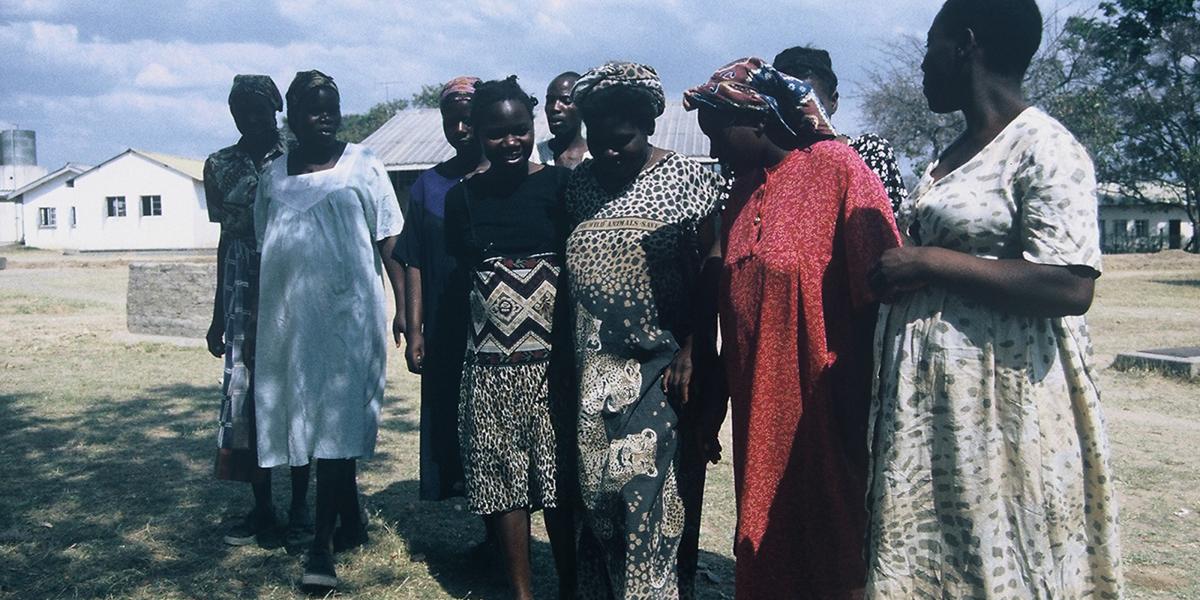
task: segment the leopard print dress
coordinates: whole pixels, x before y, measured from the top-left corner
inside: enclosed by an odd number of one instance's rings
[[[720,178],[693,161],[673,152],[646,170],[618,195],[611,195],[596,182],[590,160],[579,166],[567,184],[567,211],[573,229],[567,240],[566,256],[575,321],[575,351],[580,400],[578,420],[579,481],[584,525],[579,547],[579,598],[627,599],[691,597],[695,564],[677,564],[677,556],[692,556],[693,552],[679,548],[697,540],[700,489],[684,481],[696,471],[681,461],[680,413],[662,391],[662,376],[679,348],[675,334],[687,326],[683,315],[689,315],[690,274],[698,270],[697,225],[720,206],[723,190]]]

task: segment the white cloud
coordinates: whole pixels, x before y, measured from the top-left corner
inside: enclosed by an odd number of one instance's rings
[[[616,57],[654,64],[672,95],[707,78],[713,69],[736,57],[755,54],[769,59],[786,46],[808,42],[831,50],[847,99],[838,117],[841,128],[855,130],[854,88],[887,40],[912,31],[922,36],[942,0],[917,0],[889,3],[872,0],[782,0],[775,2],[686,2],[678,0],[462,0],[397,2],[390,0],[275,0],[271,2],[216,0],[95,2],[88,0],[0,0],[0,56],[4,56],[4,86],[0,87],[0,119],[38,129],[40,155],[50,164],[74,160],[95,162],[129,146],[200,156],[237,139],[224,102],[234,73],[271,74],[283,91],[296,71],[315,67],[335,76],[342,90],[344,110],[361,112],[377,101],[409,95],[423,85],[466,73],[491,78],[517,73],[526,89],[538,95],[549,78],[566,69],[582,70]]]

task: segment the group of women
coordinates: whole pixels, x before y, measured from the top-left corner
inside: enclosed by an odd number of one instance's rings
[[[790,48],[769,63],[753,57],[734,60],[683,95],[731,182],[693,160],[648,142],[668,100],[653,67],[617,61],[554,79],[546,93],[554,137],[533,161],[535,99],[509,79],[455,78],[440,94],[444,131],[456,155],[417,179],[405,221],[379,161],[367,149],[335,140],[340,117],[336,84],[320,72],[299,73],[287,93],[288,120],[298,144],[280,150],[273,119],[282,102],[268,79],[239,75],[229,101],[243,140],[209,158],[209,204],[222,226],[221,272],[209,348],[227,358],[218,475],[251,481],[257,506],[226,540],[245,544],[274,525],[266,468],[289,463],[294,479],[287,538],[310,544],[303,583],[336,587],[333,554],[368,540],[355,482],[355,461],[372,454],[383,387],[388,325],[383,277],[396,289],[409,369],[422,374],[421,496],[429,500],[462,494],[499,546],[514,597],[531,598],[530,511],[544,511],[562,598],[693,598],[705,462],[720,459],[717,435],[731,400],[737,524],[734,542],[737,598],[1118,598],[1122,591],[1115,494],[1084,319],[1100,272],[1094,174],[1086,152],[1060,124],[1022,98],[1021,81],[1041,38],[1042,18],[1034,0],[947,0],[929,30],[923,84],[931,111],[964,113],[967,130],[928,168],[909,198],[887,143],[875,136],[842,137],[829,121],[837,105],[837,82],[827,52]],[[318,461],[315,521],[303,509],[308,463]]]

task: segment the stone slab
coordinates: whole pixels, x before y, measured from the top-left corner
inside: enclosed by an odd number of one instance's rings
[[[1118,370],[1147,369],[1168,375],[1190,379],[1200,379],[1200,348],[1192,347],[1147,350],[1118,354],[1112,366]]]

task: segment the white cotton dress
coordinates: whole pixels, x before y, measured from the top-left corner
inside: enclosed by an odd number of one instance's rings
[[[376,241],[399,234],[404,220],[384,166],[368,149],[349,143],[334,168],[290,177],[287,173],[287,154],[276,160],[263,172],[255,205],[255,226],[261,254],[260,295],[255,380],[255,405],[259,464],[263,467],[307,465],[311,459],[368,458],[373,455],[386,376],[385,369],[389,331],[382,262]]]
[[[1040,318],[1015,315],[933,284],[882,308],[876,336],[877,387],[872,408],[867,597],[879,599],[1117,599],[1122,591],[1115,488],[1086,323],[1084,317]],[[942,247],[988,259],[1023,259],[1035,263],[1101,269],[1094,170],[1086,151],[1061,124],[1036,108],[1028,108],[965,165],[935,182],[927,171],[903,216],[916,222],[919,245]]]

